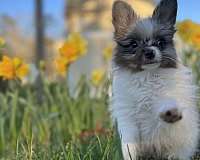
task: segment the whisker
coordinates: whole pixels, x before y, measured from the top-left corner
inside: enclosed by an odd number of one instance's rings
[[[113,67],[111,72],[113,73],[119,70],[121,68],[117,66],[118,67]]]
[[[164,58],[171,60],[175,62],[179,62],[178,63],[183,65],[183,64],[180,60],[172,58],[173,57],[169,57],[164,55],[164,56],[161,57]]]

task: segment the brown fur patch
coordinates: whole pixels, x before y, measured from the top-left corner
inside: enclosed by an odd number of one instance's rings
[[[134,11],[130,5],[123,1],[119,0],[118,0],[114,2],[112,12],[112,16],[113,18],[112,22],[114,26],[115,30],[115,39],[120,39],[124,37],[128,31],[129,27],[137,20],[137,17]]]

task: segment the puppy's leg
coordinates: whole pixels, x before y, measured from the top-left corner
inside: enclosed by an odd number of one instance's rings
[[[137,144],[135,143],[123,143],[122,141],[122,149],[124,160],[136,160],[137,158]]]
[[[133,126],[133,123],[131,127],[129,126],[128,128],[126,127],[119,128],[119,132],[121,137],[121,141],[122,149],[124,160],[136,160],[137,158],[137,153],[139,148],[138,145],[139,139],[138,137],[139,133],[137,128]]]

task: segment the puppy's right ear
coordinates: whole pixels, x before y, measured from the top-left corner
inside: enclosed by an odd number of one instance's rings
[[[177,12],[178,7],[177,0],[162,0],[158,6],[156,8],[153,13],[153,14],[152,18],[156,20],[160,23],[166,24],[170,24],[170,25],[174,26],[176,22]]]
[[[112,10],[112,22],[115,29],[115,39],[119,39],[123,38],[128,31],[129,28],[131,24],[133,24],[135,20],[136,22],[137,17],[134,11],[130,5],[123,1],[119,0],[118,0],[114,2]]]

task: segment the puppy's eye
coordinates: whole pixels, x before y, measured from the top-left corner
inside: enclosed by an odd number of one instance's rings
[[[130,44],[133,48],[137,48],[138,46],[137,42],[134,40],[130,42],[132,43]]]
[[[166,42],[164,39],[159,39],[158,41],[157,39],[156,45],[157,47],[162,48],[165,46]]]
[[[134,48],[138,47],[137,41],[133,40],[130,40],[126,41],[118,42],[119,45],[125,48],[130,49],[136,49]]]

